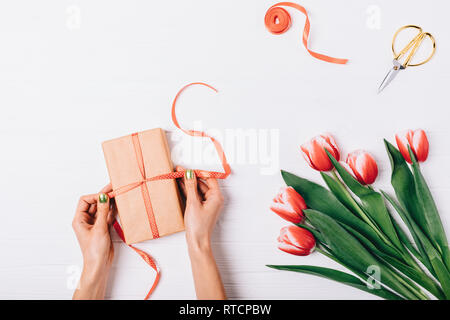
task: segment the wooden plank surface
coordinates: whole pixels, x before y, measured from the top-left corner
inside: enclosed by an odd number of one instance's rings
[[[340,268],[317,253],[301,258],[282,253],[276,247],[276,236],[285,223],[268,210],[271,199],[282,183],[278,169],[283,168],[319,182],[319,175],[307,167],[299,152],[299,145],[316,134],[326,131],[335,135],[343,154],[362,147],[374,154],[381,169],[376,186],[389,190],[389,162],[382,143],[383,136],[392,141],[395,132],[408,128],[424,128],[431,144],[429,159],[422,167],[440,209],[446,230],[450,233],[450,171],[448,91],[450,77],[448,12],[449,2],[399,1],[321,1],[305,0],[301,3],[309,10],[312,27],[310,47],[319,52],[351,60],[346,66],[328,64],[311,58],[299,42],[305,17],[291,10],[293,21],[292,30],[281,36],[270,35],[263,26],[264,13],[274,1],[159,1],[116,0],[80,1],[23,0],[0,3],[0,106],[0,141],[2,149],[0,160],[1,230],[0,235],[0,299],[70,299],[82,263],[80,251],[70,224],[78,197],[83,194],[96,192],[107,183],[107,173],[100,145],[102,141],[148,128],[161,127],[169,132],[175,163],[198,168],[214,167],[215,158],[207,144],[197,145],[177,132],[170,119],[170,103],[180,87],[192,81],[208,82],[220,89],[217,96],[202,88],[193,88],[180,99],[178,118],[184,127],[206,129],[223,143],[234,173],[222,185],[227,203],[213,238],[215,253],[229,297],[239,299],[374,299],[370,295],[336,283],[311,276],[271,270],[265,264],[313,264]],[[155,299],[195,298],[184,233],[140,244],[157,259],[162,269],[161,282],[154,295]],[[391,39],[396,29],[405,24],[418,24],[437,38],[437,52],[429,64],[403,71],[381,95],[376,94],[377,87],[391,66]],[[115,238],[116,255],[106,297],[116,299],[142,299],[155,274],[135,254]]]

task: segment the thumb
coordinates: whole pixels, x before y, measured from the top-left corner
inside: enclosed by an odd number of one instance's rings
[[[199,197],[197,189],[197,181],[194,170],[189,169],[185,171],[185,175],[184,180],[186,191],[186,200],[187,204],[192,203],[199,202]]]
[[[96,218],[95,225],[98,225],[102,227],[107,227],[108,225],[108,216],[110,209],[110,203],[108,195],[105,193],[100,193],[98,197],[97,208]]]

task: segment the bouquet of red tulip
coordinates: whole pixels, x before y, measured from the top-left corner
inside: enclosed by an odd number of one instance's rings
[[[350,270],[353,274],[323,267],[303,265],[267,265],[272,268],[316,275],[344,283],[386,299],[430,299],[430,294],[439,299],[450,299],[450,253],[446,236],[435,202],[420,170],[419,163],[425,161],[428,155],[428,140],[423,130],[409,131],[403,135],[396,135],[397,148],[384,139],[392,167],[391,183],[395,193],[395,197],[382,190],[377,190],[371,185],[377,177],[378,169],[374,159],[368,152],[358,151],[349,154],[345,163],[340,162],[340,151],[331,135],[321,135],[301,146],[302,153],[311,167],[319,171],[328,189],[320,185],[285,171],[281,172],[287,186],[274,198],[271,210],[294,224],[283,228],[278,239],[280,249],[293,255],[309,255],[314,249]],[[405,227],[401,226],[392,213],[396,210]]]

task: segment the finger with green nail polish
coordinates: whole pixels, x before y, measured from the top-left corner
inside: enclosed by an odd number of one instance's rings
[[[105,193],[101,193],[99,196],[99,202],[102,203],[106,203],[108,201],[108,197]]]
[[[188,181],[189,180],[194,178],[194,171],[191,169],[189,169],[185,171],[185,177]]]

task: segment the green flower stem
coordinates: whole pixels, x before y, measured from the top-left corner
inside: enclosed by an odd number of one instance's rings
[[[403,258],[405,262],[418,271],[425,274],[423,270],[413,257],[411,253],[405,248],[403,246],[402,254],[402,258]],[[373,191],[377,192],[376,191],[371,185],[367,185],[367,187]]]
[[[338,262],[339,262],[335,257],[325,251],[320,248],[318,247],[320,246],[316,246],[315,251],[316,251],[335,261]]]
[[[343,183],[339,178],[333,169],[332,173],[336,181],[340,184],[346,195],[348,199],[352,204],[354,208],[364,221],[370,225],[385,243],[391,246],[395,247],[389,239],[376,227],[372,221],[365,213],[360,207],[358,203],[354,199]],[[415,269],[417,271],[421,273],[425,273],[413,258],[412,258],[410,253],[403,246],[398,252],[404,263]],[[369,185],[368,187],[374,191],[373,187]]]
[[[393,245],[390,240],[386,238],[386,237],[372,221],[360,207],[359,205],[354,199],[343,183],[339,178],[334,170],[331,171],[336,180],[342,187],[348,199],[353,205],[354,208],[363,220],[374,229],[374,230],[380,237],[384,242],[390,245]]]
[[[405,262],[412,267],[417,271],[427,276],[426,274],[420,266],[412,256],[412,255],[407,249],[403,247],[402,253],[402,257]],[[424,294],[422,290],[419,289],[420,292],[419,293],[421,297],[427,299],[425,300],[429,300],[429,297]],[[367,185],[367,187],[373,191],[375,191],[373,187],[371,185]],[[401,277],[400,277],[401,281],[402,280]]]
[[[424,271],[413,257],[411,252],[404,247],[401,253],[402,255],[403,260],[417,271],[426,275],[426,274]]]
[[[429,299],[420,289],[418,290],[415,288],[411,286],[399,276],[396,272],[392,272],[392,273],[397,280],[402,283],[402,284],[405,288],[407,290],[414,295],[419,299],[424,300],[429,300]],[[363,274],[355,270],[349,266],[343,263],[331,254],[322,249],[318,246],[314,249],[318,252],[338,263],[354,272],[355,273],[363,279],[365,279],[364,278]]]
[[[423,292],[420,288],[415,288],[412,286],[393,270],[392,269],[392,274],[393,274],[395,278],[397,278],[400,283],[409,290],[420,299],[423,300],[430,300],[430,298],[426,295]]]

